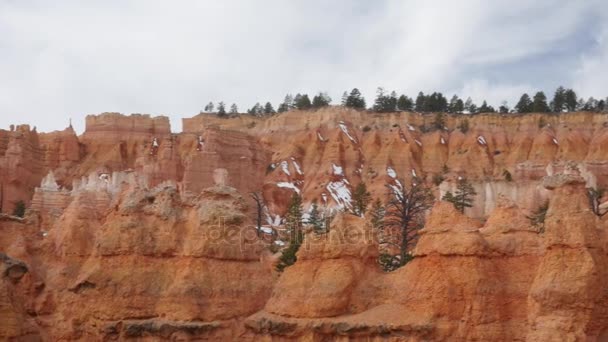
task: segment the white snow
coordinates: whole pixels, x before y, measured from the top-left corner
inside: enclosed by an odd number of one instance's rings
[[[288,165],[288,162],[286,161],[282,161],[280,164],[281,167],[283,171],[286,175],[291,176]]]
[[[322,142],[326,141],[325,140],[320,133],[321,132],[317,132],[317,136],[320,141]]]
[[[412,126],[409,124],[407,124],[407,126],[408,130],[412,131],[416,131],[416,129]]]
[[[422,144],[419,140],[415,139],[415,142],[420,146],[422,146]]]
[[[391,178],[395,178],[397,177],[397,173],[396,172],[393,168],[389,166],[388,168],[387,166],[387,175],[391,177]]]
[[[559,145],[558,140],[555,138],[552,139],[554,144]]]
[[[342,167],[333,163],[332,162],[332,166],[333,174],[336,175],[344,176],[343,169]]]
[[[411,169],[411,172],[413,177],[417,177],[417,175],[415,169]]]
[[[297,188],[293,183],[289,182],[279,182],[278,181],[277,186],[283,188],[288,188],[293,190],[297,193],[300,194],[300,189]]]
[[[273,229],[270,227],[266,226],[262,226],[260,229],[263,233],[268,234],[273,234]]]
[[[284,241],[280,240],[276,240],[275,239],[274,244],[281,246],[284,246],[286,243]]]
[[[354,143],[357,143],[356,139],[351,136],[349,132],[347,127],[343,121],[340,121],[339,124],[340,129],[341,129],[346,136]]]
[[[348,187],[348,181],[344,179],[340,181],[330,182],[326,187],[326,188],[336,203],[342,208],[347,207],[351,207],[351,202],[352,200],[351,193]]]
[[[279,226],[281,223],[282,219],[279,215],[275,215],[275,217],[274,221],[272,225],[277,226]]]
[[[154,138],[152,144],[153,147],[158,147],[159,145],[157,138]]]
[[[324,202],[325,203],[327,203],[327,194],[323,193],[321,194],[323,195],[321,195]]]
[[[483,145],[487,145],[487,143],[484,137],[483,136],[479,136],[478,135],[477,140],[479,143],[479,144]]]
[[[292,163],[294,166],[298,174],[303,175],[303,173],[299,165],[295,159],[295,158],[292,157]]]
[[[445,146],[446,142],[445,140],[442,136],[440,140],[441,144],[444,144]]]

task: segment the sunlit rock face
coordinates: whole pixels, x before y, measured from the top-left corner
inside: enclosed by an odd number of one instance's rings
[[[606,316],[606,218],[593,214],[586,188],[602,188],[608,184],[605,115],[577,113],[554,116],[528,115],[449,116],[444,130],[431,130],[432,117],[409,113],[376,114],[331,107],[312,112],[293,111],[264,119],[246,115],[224,120],[205,114],[184,120],[184,132],[172,134],[167,118],[109,113],[88,117],[85,133],[79,138],[72,129],[44,134],[24,125],[0,133],[0,174],[2,213],[0,217],[0,317],[0,339],[29,340],[309,340],[508,341],[606,340]],[[378,243],[368,219],[350,215],[354,189],[364,181],[374,198],[386,199],[391,192],[421,181],[432,187],[437,201],[429,212],[410,264],[386,274],[377,265]],[[264,197],[263,229],[280,229],[292,194],[302,195],[305,217],[314,201],[323,211],[336,215],[326,236],[305,229],[305,243],[297,253],[298,261],[280,274],[274,270],[279,256],[270,236],[258,236],[252,191]],[[463,214],[438,199],[454,189],[459,176],[470,180],[477,193],[473,206]],[[545,201],[549,203],[543,226],[532,224],[530,217]],[[9,216],[17,200],[23,200],[28,207],[24,218]],[[457,128],[466,117],[470,127],[465,133]],[[598,198],[598,209],[605,210],[608,198]]]

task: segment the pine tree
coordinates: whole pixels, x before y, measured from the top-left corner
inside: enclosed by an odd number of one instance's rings
[[[214,108],[214,106],[213,102],[209,102],[204,108],[204,111],[207,112],[213,112]]]
[[[306,110],[311,108],[312,104],[307,94],[299,94],[299,93],[295,96],[294,101],[294,107],[301,110]]]
[[[341,105],[346,107],[347,106],[348,96],[349,96],[347,91],[344,91],[344,92],[341,99]]]
[[[285,97],[283,102],[279,105],[278,110],[279,113],[286,112],[294,108],[294,99],[292,95],[291,94],[287,94]]]
[[[233,103],[230,108],[230,114],[238,114],[238,109],[237,105]]]
[[[566,90],[561,86],[560,86],[556,89],[552,103],[552,110],[557,113],[560,113],[566,110],[566,94],[565,96]]]
[[[276,267],[277,271],[282,272],[287,267],[294,264],[297,260],[296,254],[302,244],[304,237],[301,227],[302,219],[302,200],[299,194],[294,193],[289,203],[287,212],[285,218],[285,223],[289,237],[289,246],[284,250],[283,250]]]
[[[487,102],[484,100],[480,108],[479,109],[479,113],[490,113],[495,112],[494,108],[492,106],[488,106]]]
[[[477,194],[470,182],[464,177],[459,177],[457,183],[457,187],[455,193],[447,192],[441,200],[447,201],[452,203],[456,209],[463,213],[466,207],[472,207],[473,203],[474,197]]]
[[[250,114],[252,115],[259,116],[263,112],[262,108],[259,102],[258,101],[252,108],[247,111],[249,115]]]
[[[477,112],[477,107],[473,102],[471,98],[469,96],[464,104],[464,110],[470,113],[471,114],[473,114]]]
[[[414,180],[414,181],[409,189],[405,188],[398,192],[392,191],[393,196],[389,199],[385,211],[378,229],[379,243],[384,252],[380,254],[379,263],[385,271],[391,271],[400,267],[407,263],[413,258],[411,252],[418,240],[418,231],[424,227],[424,217],[425,213],[432,205],[434,198],[431,190],[422,182]],[[374,212],[373,216],[377,216]]]
[[[275,110],[270,102],[266,102],[265,106],[264,107],[264,114],[270,115],[275,113]]]
[[[15,202],[15,207],[14,207],[12,215],[15,216],[23,218],[25,214],[26,208],[25,202],[22,200],[18,200],[20,201]]]
[[[331,97],[326,93],[320,92],[315,96],[313,97],[312,106],[314,108],[319,108],[327,106],[331,103]]]
[[[385,209],[385,208],[380,200],[381,199],[376,199],[376,200],[373,204],[370,214],[371,218],[370,219],[371,224],[374,229],[378,230],[382,228],[384,223]]]
[[[358,109],[364,109],[366,108],[366,104],[365,100],[358,89],[354,88],[351,92],[346,101],[346,107]]]
[[[398,98],[397,103],[397,107],[399,110],[406,111],[411,111],[413,108],[413,100],[405,95],[402,95]]]
[[[224,102],[219,102],[218,106],[218,110],[217,115],[221,117],[225,117],[226,115],[226,111]]]
[[[364,216],[368,205],[371,199],[371,194],[367,190],[366,183],[362,182],[358,184],[353,193],[353,214],[361,217]]]
[[[324,220],[318,208],[318,206],[315,201],[312,204],[307,223],[313,226],[314,231],[319,234],[324,233],[326,232],[324,226]]]
[[[524,93],[521,97],[515,108],[519,113],[529,113],[532,111],[533,107],[533,103],[528,94]]]
[[[509,113],[509,109],[507,101],[503,101],[501,104],[500,108],[499,106],[499,111],[501,114],[505,114]]]
[[[437,112],[434,117],[434,119],[432,123],[433,128],[437,130],[442,130],[445,128],[446,122],[445,114],[442,112]]]
[[[415,110],[418,112],[426,112],[426,97],[423,92],[419,92],[417,97],[415,101]]]
[[[539,113],[543,113],[551,111],[547,103],[547,99],[545,94],[541,91],[540,91],[535,94],[535,95],[533,99],[532,108],[531,112]]]
[[[578,102],[576,93],[571,89],[567,89],[565,93],[565,103],[566,109],[570,112],[576,111],[577,109]]]
[[[464,104],[462,100],[456,95],[453,95],[448,106],[448,112],[453,113],[461,113],[464,109]]]

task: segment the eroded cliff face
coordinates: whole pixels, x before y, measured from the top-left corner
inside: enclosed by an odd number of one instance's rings
[[[112,113],[87,118],[87,130],[80,138],[71,130],[42,134],[26,126],[0,132],[0,175],[4,213],[20,198],[29,204],[25,219],[0,215],[0,315],[0,339],[35,340],[181,340],[204,339],[243,340],[350,340],[461,341],[515,340],[544,341],[608,340],[608,297],[603,285],[608,281],[606,219],[592,213],[586,188],[607,185],[607,117],[585,113],[556,116],[468,116],[469,130],[457,129],[465,117],[449,117],[444,130],[429,131],[432,116],[404,113],[379,115],[333,108],[312,112],[291,112],[264,119],[246,116],[221,120],[206,115],[184,120],[184,133],[171,134],[167,119],[138,115],[127,117]],[[376,198],[387,197],[387,186],[405,186],[416,176],[430,184],[442,177],[433,187],[437,198],[451,189],[458,175],[471,179],[479,194],[465,216],[446,203],[437,202],[430,213],[410,263],[394,272],[384,274],[377,265],[378,245],[367,220],[339,212],[326,236],[308,232],[295,264],[278,275],[274,269],[278,254],[272,254],[269,239],[260,239],[254,228],[254,210],[248,192],[261,191],[266,202],[265,225],[280,229],[287,201],[295,191],[303,195],[305,212],[314,200],[327,210],[350,208],[353,188],[363,180]],[[550,201],[544,227],[533,226],[527,215],[545,200]]]

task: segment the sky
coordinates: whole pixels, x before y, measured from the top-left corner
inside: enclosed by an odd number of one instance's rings
[[[76,132],[83,132],[85,115],[104,112],[139,113],[170,116],[173,132],[181,132],[181,118],[195,116],[210,101],[237,105],[242,113],[258,102],[271,101],[276,107],[286,94],[327,92],[337,103],[345,90],[360,88],[370,105],[379,86],[415,97],[418,92],[442,91],[448,98],[453,94],[498,106],[505,100],[513,107],[522,93],[544,90],[550,99],[557,85],[572,87],[583,97],[608,97],[608,3],[604,0],[417,0],[289,0],[173,0],[108,0],[104,1],[68,0],[0,0],[0,129],[7,129],[10,124],[28,123],[41,131],[64,130],[71,118]]]

